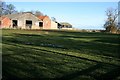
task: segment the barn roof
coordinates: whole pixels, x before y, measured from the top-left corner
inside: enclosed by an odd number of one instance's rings
[[[17,14],[12,14],[4,15],[7,17],[11,19],[19,16],[24,15],[21,13],[15,13]]]
[[[5,15],[7,17],[11,19],[13,19],[17,17],[23,16],[25,14],[31,14],[32,15],[39,20],[42,20],[40,19],[33,14],[28,12],[23,12],[25,13],[18,13]]]

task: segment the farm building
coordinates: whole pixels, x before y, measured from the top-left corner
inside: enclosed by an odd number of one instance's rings
[[[4,23],[0,26],[6,26],[4,27],[2,28],[9,28],[7,27],[11,28],[24,29],[41,29],[39,28],[43,27],[43,21],[41,20],[31,13],[27,12],[23,13],[19,13],[6,15],[3,17],[7,18],[0,21]],[[6,20],[7,21],[9,22],[7,22],[6,24]],[[8,20],[11,20],[9,21]]]
[[[61,22],[60,25],[61,25],[61,29],[72,30],[72,25],[69,23],[65,22]]]
[[[49,16],[38,16],[39,19],[43,21],[43,29],[58,29],[58,24],[50,19]]]

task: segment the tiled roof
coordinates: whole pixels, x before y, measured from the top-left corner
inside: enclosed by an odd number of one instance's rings
[[[43,20],[46,16],[38,16],[39,19]]]

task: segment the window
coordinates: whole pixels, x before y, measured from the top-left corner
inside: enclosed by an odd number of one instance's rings
[[[43,22],[39,22],[39,27],[43,27]]]

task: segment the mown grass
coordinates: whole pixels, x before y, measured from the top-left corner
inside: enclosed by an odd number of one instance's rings
[[[10,78],[14,79],[19,78],[24,79],[46,79],[65,80],[119,80],[120,78],[120,53],[119,55],[120,49],[119,50],[120,44],[120,35],[116,34],[102,33],[90,33],[73,31],[45,30],[2,30],[2,48],[3,52],[2,56],[3,58],[2,63],[3,61],[3,79],[10,79]]]

